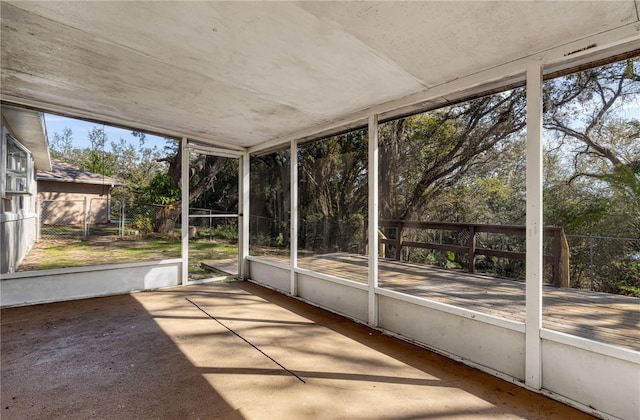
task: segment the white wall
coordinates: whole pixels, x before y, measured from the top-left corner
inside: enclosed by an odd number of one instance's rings
[[[379,327],[442,352],[498,372],[519,380],[524,380],[524,365],[525,347],[524,324],[492,317],[470,311],[416,298],[416,303],[411,303],[394,292],[384,291],[385,295],[378,295]]]
[[[165,261],[83,267],[68,269],[58,269],[5,274],[0,281],[0,306],[4,307],[69,300],[126,293],[172,286],[180,284],[181,259],[165,260]]]
[[[24,257],[31,249],[36,239],[37,227],[38,219],[37,214],[33,213],[19,212],[21,213],[10,213],[0,215],[0,273],[12,272],[16,270]]]
[[[552,331],[543,330],[542,350],[543,388],[571,400],[580,402],[601,412],[623,419],[640,419],[640,353]]]
[[[331,280],[315,275],[308,273],[306,274],[298,273],[298,296],[303,299],[317,305],[356,320],[367,323],[368,313],[368,293],[366,285],[357,283],[351,284],[348,282]]]
[[[252,257],[248,258],[249,273],[251,280],[266,286],[267,287],[280,291],[286,294],[290,294],[290,271],[289,266],[269,261],[261,261]]]

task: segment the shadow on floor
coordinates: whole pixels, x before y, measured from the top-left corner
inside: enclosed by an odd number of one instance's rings
[[[25,307],[2,309],[1,314],[1,419],[123,418],[212,418],[239,419],[243,418],[203,377],[199,369],[192,364],[135,298],[129,295],[116,296]]]

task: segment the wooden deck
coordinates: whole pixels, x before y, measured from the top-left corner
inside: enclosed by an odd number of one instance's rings
[[[388,289],[520,322],[525,322],[525,282],[469,273],[457,270],[448,270],[432,267],[380,259],[379,269],[379,286]],[[640,351],[640,299],[631,297],[564,288],[545,286],[543,292],[543,324],[545,328],[613,345]],[[314,256],[299,256],[298,267],[363,283],[367,283],[367,256],[340,253]]]

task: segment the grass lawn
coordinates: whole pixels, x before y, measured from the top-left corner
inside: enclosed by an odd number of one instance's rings
[[[181,258],[181,242],[175,239],[155,238],[134,239],[114,237],[98,237],[87,241],[69,240],[44,240],[38,243],[25,258],[17,271],[26,271],[108,264],[149,261],[176,258]],[[209,239],[190,241],[189,247],[190,273],[192,262],[195,270],[199,270],[199,261],[224,259],[237,257],[237,246],[235,242],[220,239],[207,240]]]

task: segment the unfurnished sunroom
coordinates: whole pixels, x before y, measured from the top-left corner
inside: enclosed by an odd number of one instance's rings
[[[638,419],[640,387],[640,209],[639,205],[640,25],[638,1],[594,2],[461,2],[87,3],[2,1],[2,106],[67,116],[175,139],[167,174],[177,183],[171,203],[158,210],[176,233],[179,252],[164,259],[2,274],[2,306],[15,306],[190,284],[195,230],[222,221],[236,233],[238,276],[427,348],[600,417]],[[202,179],[209,189],[226,192],[226,207],[212,208],[213,200],[193,201]]]

